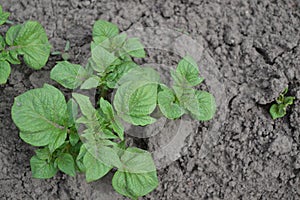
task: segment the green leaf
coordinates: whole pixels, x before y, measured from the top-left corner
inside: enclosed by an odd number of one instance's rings
[[[96,45],[92,50],[92,58],[95,63],[95,65],[92,65],[93,69],[98,72],[104,72],[108,66],[110,66],[116,59],[117,61],[117,57],[116,57],[111,53],[109,52],[99,45]]]
[[[144,48],[144,47],[141,43],[138,38],[129,38],[126,42],[123,47],[123,50],[128,54],[133,57],[142,58],[144,58],[146,55]]]
[[[113,120],[114,118],[114,111],[112,105],[106,100],[101,97],[99,103],[100,101],[100,108],[104,115],[107,120]]]
[[[122,64],[115,66],[115,67],[112,72],[107,75],[106,79],[106,83],[109,88],[115,88],[116,86],[116,85],[122,76],[123,76],[131,70],[132,69],[140,67],[135,63],[131,61],[126,61],[128,62],[123,62]]]
[[[80,88],[81,89],[88,89],[97,88],[99,84],[99,77],[96,76],[92,76],[90,77],[86,80],[84,81]]]
[[[102,127],[103,134],[102,138],[105,139],[116,139],[119,137],[117,136],[113,133],[111,129],[103,128]]]
[[[274,120],[278,118],[284,117],[286,114],[286,108],[284,104],[273,104],[270,109],[269,111],[273,120]]]
[[[157,90],[158,84],[160,80],[159,76],[156,71],[150,68],[135,68],[130,70],[127,74],[120,79],[118,83],[120,85],[115,95],[113,103],[118,115],[124,120],[135,125],[146,125],[154,122],[156,120],[148,115],[154,111],[156,106],[157,98]]]
[[[32,173],[32,175],[34,178],[47,179],[52,177],[57,173],[58,169],[55,167],[53,162],[49,162],[45,160],[40,159],[36,156],[33,156],[30,160],[30,164]]]
[[[158,181],[156,171],[145,173],[132,173],[117,171],[114,175],[112,181],[113,188],[120,194],[128,197],[137,200],[137,198],[145,195],[149,193],[155,189],[158,185]]]
[[[195,95],[198,101],[198,110],[190,110],[191,113],[194,118],[200,121],[206,121],[212,119],[215,113],[216,109],[216,105],[215,100],[213,95],[207,92],[203,91],[196,91]]]
[[[19,24],[17,25],[11,26],[8,30],[6,34],[5,40],[6,40],[7,45],[12,46],[14,45],[14,41],[18,36],[19,33],[23,26]]]
[[[97,112],[97,111],[91,103],[88,96],[83,95],[78,93],[72,93],[73,98],[74,98],[79,105],[83,115],[89,118],[93,118]]]
[[[74,99],[70,99],[67,104],[67,112],[69,117],[68,118],[68,127],[70,127],[74,125],[78,114],[78,106],[75,101]]]
[[[121,171],[133,173],[146,173],[156,171],[156,168],[151,155],[150,153],[144,150],[137,148],[127,148],[123,155],[122,155],[121,159],[122,165],[123,163],[122,168],[119,168],[119,171]]]
[[[110,38],[116,36],[119,32],[119,31],[118,27],[114,24],[103,20],[99,20],[94,23],[92,35],[94,40],[99,40],[99,38]]]
[[[93,139],[93,141],[91,140],[89,140],[86,142],[84,144],[88,152],[94,156],[97,160],[106,165],[109,167],[111,166],[119,168],[123,167],[122,166],[122,162],[121,162],[117,152],[114,148],[110,147],[111,146],[116,146],[117,144],[109,140],[100,139],[102,140]]]
[[[180,82],[189,83],[191,87],[192,86],[195,86],[200,84],[204,79],[199,77],[199,72],[197,63],[194,61],[192,57],[188,56],[186,56],[180,61],[176,69],[177,76],[177,80],[176,78],[175,81]]]
[[[124,140],[122,141],[115,146],[113,147],[117,153],[120,158],[124,153],[126,149],[126,141]]]
[[[46,148],[36,149],[35,151],[37,159],[38,158],[42,160],[50,160],[51,158],[51,151],[50,153],[49,148],[45,147]]]
[[[64,50],[64,52],[68,52],[70,49],[70,42],[69,39],[66,43]]]
[[[79,135],[77,134],[79,133],[70,133],[69,136],[69,140],[72,146],[75,146],[78,142],[80,139]]]
[[[9,63],[6,61],[0,61],[0,84],[4,84],[6,83],[11,72],[11,68]]]
[[[83,163],[86,169],[86,178],[87,182],[89,182],[97,180],[101,178],[107,174],[112,168],[112,167],[102,163],[99,159],[96,159],[93,155],[88,152],[87,151],[83,159]]]
[[[73,157],[68,153],[62,153],[62,155],[61,153],[57,159],[57,163],[59,170],[60,170],[65,173],[69,175],[74,177],[76,175],[75,168],[75,163]]]
[[[7,12],[3,12],[2,7],[0,4],[0,25],[3,25],[7,20],[10,15],[11,14]]]
[[[117,35],[112,38],[111,37],[111,42],[110,46],[112,47],[110,47],[112,51],[113,51],[120,48],[124,45],[125,41],[126,41],[127,35],[126,33],[122,33],[118,35]]]
[[[51,135],[48,130],[43,130],[45,131],[40,131],[39,134],[36,134],[36,132],[23,132],[21,131],[19,135],[21,139],[25,142],[34,146],[44,146],[49,144],[49,142]],[[56,136],[56,133],[52,134],[55,136]]]
[[[1,51],[4,50],[4,49],[6,45],[4,38],[0,35],[0,49]]]
[[[129,115],[134,116],[144,116],[149,114],[153,112],[156,106],[157,94],[157,84],[147,84],[137,89],[132,95],[129,100]]]
[[[87,151],[84,145],[81,145],[80,150],[76,158],[76,165],[79,171],[81,172],[85,172],[86,170],[86,169],[83,163],[83,159]]]
[[[18,53],[17,50],[10,50],[8,53],[8,55],[6,59],[6,60],[12,64],[20,64],[21,62],[18,57]]]
[[[48,39],[44,29],[38,22],[28,21],[22,25],[13,26],[7,31],[6,38],[6,42],[10,47],[11,50],[17,50],[18,54],[23,55],[25,63],[30,67],[34,69],[39,69],[43,67],[46,63],[50,54],[51,47],[48,41]]]
[[[285,88],[283,92],[282,91],[281,95],[285,96],[283,95],[287,94],[288,90],[288,86],[287,88]]]
[[[155,120],[149,116],[154,110],[156,106],[157,96],[157,84],[151,84],[141,85],[138,89],[135,84],[135,86],[126,84],[118,88],[114,100],[114,105],[117,111],[119,116],[124,120],[135,125],[141,125],[143,126],[155,122]]]
[[[292,105],[295,98],[296,97],[289,96],[288,97],[284,97],[284,102],[283,102],[285,106]]]
[[[114,119],[111,124],[113,130],[117,133],[118,137],[122,140],[124,140],[124,127],[120,121],[119,117],[117,116],[115,116]]]
[[[180,105],[176,102],[176,98],[175,95],[172,90],[166,87],[162,87],[162,91],[159,91],[158,94],[158,105],[160,109],[164,116],[170,119],[174,119],[178,118],[184,114],[184,109],[182,109]]]
[[[67,137],[67,131],[62,131],[60,132],[59,132],[51,138],[50,139],[48,146],[50,150],[50,152],[54,152],[57,149],[62,145],[63,145]]]
[[[69,60],[70,58],[70,54],[69,53],[65,53],[65,52],[61,54],[62,59],[65,61]]]
[[[187,110],[189,112],[196,113],[197,115],[200,111],[199,110],[199,104],[196,95],[196,90],[188,86],[188,87],[177,86],[173,86],[174,91],[178,100],[179,100],[180,106]]]
[[[130,70],[123,76],[122,76],[118,82],[118,87],[124,85],[127,87],[127,84],[133,85],[137,85],[136,88],[138,88],[143,85],[153,83],[153,84],[157,84],[160,83],[160,76],[153,68],[149,67],[142,67],[144,68],[138,67],[134,67],[134,68]]]
[[[57,147],[61,143],[61,139],[66,136],[67,129],[65,126],[68,117],[67,110],[67,105],[63,94],[59,90],[52,86],[45,84],[43,88],[34,89],[24,93],[16,98],[12,107],[12,118],[14,122],[21,132],[20,135],[23,140],[28,143],[35,146],[44,146],[50,143],[52,150]]]
[[[125,151],[121,148],[116,148],[120,150],[118,153],[121,157],[122,167],[118,169],[113,178],[112,183],[113,186],[116,191],[121,194],[131,198],[136,199],[141,196],[143,196],[149,193],[157,187],[158,181],[157,177],[156,170],[152,157],[150,153],[141,149],[135,148],[127,148]]]
[[[115,113],[111,104],[107,101],[102,98],[100,100],[100,108],[104,116],[106,121],[110,122],[111,125],[113,129],[118,135],[121,140],[124,140],[124,128],[119,119],[116,115],[115,117]]]
[[[122,34],[117,35],[111,38],[103,37],[97,37],[94,39],[95,43],[92,48],[93,49],[96,44],[100,45],[108,51],[112,53],[114,53],[114,55],[119,56],[120,49],[122,48],[125,42],[127,37],[126,33],[122,33]]]
[[[50,77],[57,82],[66,88],[70,89],[74,89],[81,85],[88,75],[86,74],[85,70],[82,66],[75,64],[73,64],[67,61],[61,61],[63,62],[58,62],[55,66],[51,71]]]

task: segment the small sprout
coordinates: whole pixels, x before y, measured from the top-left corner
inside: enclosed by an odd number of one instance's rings
[[[286,114],[286,110],[289,105],[292,105],[295,98],[296,97],[289,96],[285,97],[288,91],[288,88],[286,88],[279,96],[276,100],[276,104],[273,104],[271,107],[269,112],[270,112],[272,119],[274,119],[274,120],[278,118],[284,117]]]
[[[63,51],[55,51],[50,54],[54,56],[58,55],[62,55],[61,56],[64,61],[66,61],[70,59],[70,56],[68,52],[69,52],[70,48],[70,43],[71,42],[67,41],[65,47]]]

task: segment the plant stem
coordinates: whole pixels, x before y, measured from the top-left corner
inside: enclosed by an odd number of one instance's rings
[[[9,20],[6,20],[5,24],[6,23],[12,25],[14,24],[14,22]]]

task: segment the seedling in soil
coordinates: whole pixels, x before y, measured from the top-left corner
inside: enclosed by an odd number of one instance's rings
[[[59,170],[71,176],[75,176],[77,171],[85,173],[88,182],[100,179],[113,169],[115,173],[112,180],[113,188],[119,193],[132,199],[136,199],[149,193],[157,187],[158,183],[156,168],[150,153],[139,148],[127,146],[124,133],[123,120],[135,125],[143,126],[153,123],[157,120],[150,115],[158,107],[165,116],[170,119],[177,119],[186,113],[198,120],[204,121],[212,118],[216,109],[214,97],[207,92],[193,89],[204,80],[199,75],[198,67],[194,60],[188,56],[182,59],[175,70],[171,73],[173,78],[173,84],[171,88],[161,83],[159,74],[150,67],[141,67],[133,61],[133,57],[145,57],[144,48],[138,38],[128,38],[124,32],[120,34],[117,26],[108,22],[100,20],[93,25],[93,40],[91,44],[91,55],[86,66],[71,63],[67,61],[58,62],[56,66],[51,70],[51,78],[67,88],[72,89],[80,88],[85,90],[95,88],[98,94],[96,107],[93,105],[88,96],[77,93],[72,93],[72,98],[66,101],[62,92],[53,86],[45,84],[43,88],[34,89],[26,92],[17,97],[12,108],[12,117],[14,122],[20,130],[20,137],[26,142],[34,146],[40,147],[30,161],[33,177],[38,178],[52,178]],[[108,95],[112,89],[117,89],[113,102],[108,101]]]
[[[65,46],[64,51],[55,51],[50,54],[53,55],[61,55],[61,56],[64,61],[66,61],[70,59],[69,51],[70,47],[70,43],[71,42],[67,41]]]
[[[50,45],[45,31],[39,22],[31,21],[24,22],[26,23],[11,26],[6,33],[6,36],[4,37],[0,35],[0,84],[5,84],[11,72],[11,68],[10,64],[20,64],[21,62],[18,57],[22,54],[24,62],[31,68],[36,69],[41,69],[46,63],[48,59],[50,52]],[[8,21],[9,13],[2,11],[2,7],[0,5],[0,25],[11,21]]]
[[[278,118],[284,117],[286,114],[286,110],[289,105],[292,105],[295,98],[296,97],[289,96],[285,97],[288,91],[288,88],[286,88],[279,96],[276,100],[276,104],[273,104],[271,107],[269,113],[270,111],[271,116],[274,120]]]

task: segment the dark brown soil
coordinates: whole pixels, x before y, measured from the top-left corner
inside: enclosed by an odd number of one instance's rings
[[[122,30],[139,37],[146,43],[155,46],[147,46],[148,58],[137,61],[142,64],[152,63],[154,67],[176,65],[181,54],[180,41],[189,41],[192,37],[195,42],[183,44],[197,57],[201,72],[206,81],[204,87],[215,95],[219,110],[212,122],[198,123],[187,118],[175,123],[160,122],[176,130],[177,135],[159,133],[147,139],[134,139],[133,143],[141,143],[154,153],[155,160],[158,167],[160,184],[157,189],[142,199],[162,200],[235,199],[285,200],[300,199],[300,87],[300,3],[296,0],[275,1],[271,0],[171,0],[157,1],[149,0],[107,0],[103,1],[89,0],[70,0],[66,1],[52,0],[0,0],[4,10],[11,12],[10,20],[17,22],[28,20],[37,20],[44,26],[55,50],[62,50],[69,39],[71,46],[71,62],[83,64],[89,54],[89,44],[91,40],[91,28],[96,19],[104,19],[116,23]],[[52,56],[46,66],[41,71],[35,71],[23,66],[13,66],[11,75],[7,84],[0,87],[0,199],[93,199],[106,200],[125,199],[113,190],[111,186],[112,173],[99,181],[89,184],[85,182],[83,174],[73,178],[60,173],[50,180],[37,180],[31,178],[29,160],[33,153],[34,148],[19,139],[17,129],[11,119],[10,112],[14,97],[32,88],[40,87],[45,83],[57,84],[50,80],[49,71],[61,57]],[[287,117],[273,121],[268,112],[269,107],[283,89],[289,85],[289,94],[296,97],[295,105],[289,107]],[[178,36],[159,35],[163,38],[174,38],[169,41],[155,41],[155,37],[147,32],[147,26],[154,30],[163,29],[172,34],[171,30],[188,33],[177,41]],[[172,146],[164,152],[157,151],[171,142],[173,138],[178,138]],[[150,128],[145,128],[146,132],[156,131],[162,125],[158,123]],[[142,26],[142,31],[130,31]],[[67,95],[72,91],[63,90]],[[177,48],[178,52],[169,52]],[[199,45],[195,51],[192,48]],[[159,69],[163,75],[164,70]]]

